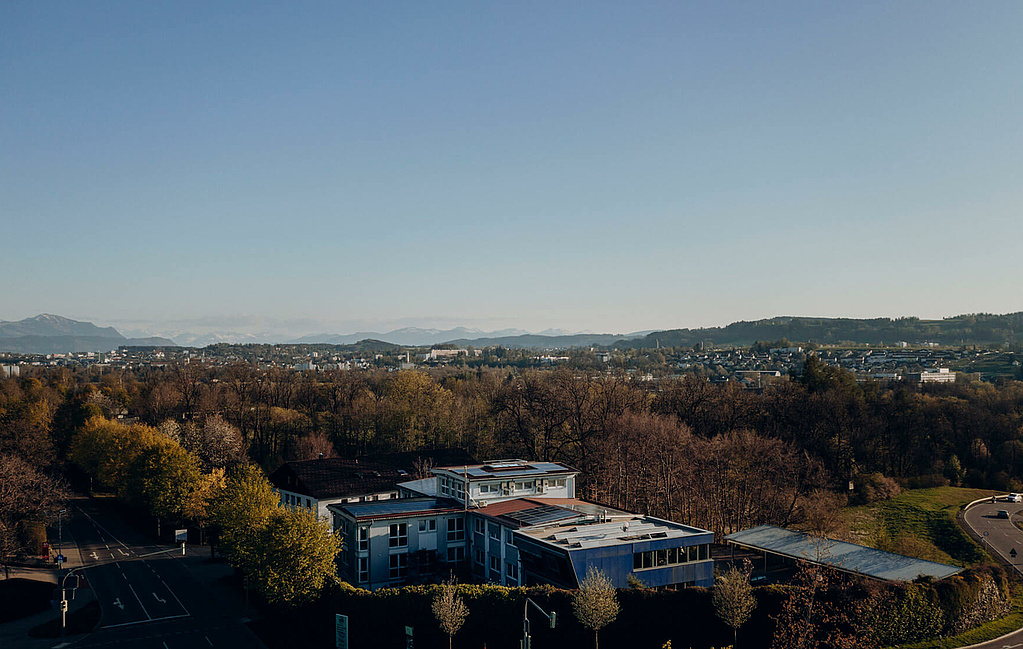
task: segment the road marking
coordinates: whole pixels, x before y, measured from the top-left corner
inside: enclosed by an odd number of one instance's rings
[[[123,611],[125,607],[123,603],[121,602],[120,598],[118,598],[113,601],[113,605],[117,606],[121,610]]]
[[[168,645],[167,644],[165,640],[163,643],[164,649],[169,649]]]
[[[106,625],[99,627],[105,629],[132,626],[173,619],[185,618],[190,616],[184,615],[173,615],[171,616],[166,616],[157,618],[153,618],[149,620],[142,620],[116,624]]]
[[[152,620],[152,616],[148,612],[142,603],[141,599],[138,596],[131,585],[129,583],[129,588],[139,603],[148,620]]]
[[[120,548],[118,548],[119,551],[122,555],[129,556],[131,555]]]
[[[98,560],[98,556],[96,552],[97,551],[93,551],[90,556],[95,560],[99,561]]]
[[[190,616],[190,612],[188,610],[170,587],[166,583],[158,573],[154,569],[154,573],[157,574],[157,577],[170,594],[171,594],[185,613]]]
[[[162,604],[166,604],[166,600],[161,598],[154,592],[152,594],[157,601]]]
[[[212,641],[207,637],[209,636],[204,636],[204,637],[210,646],[212,647],[213,645]]]

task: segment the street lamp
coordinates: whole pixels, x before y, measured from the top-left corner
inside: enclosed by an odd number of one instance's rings
[[[529,605],[531,604],[542,614],[547,617],[550,623],[550,628],[554,629],[556,625],[557,613],[553,611],[549,614],[531,599],[527,597],[524,604],[523,625],[523,638],[520,642],[520,649],[531,649],[530,623],[528,619],[528,615]]]
[[[58,565],[60,562],[60,558],[62,554],[62,517],[66,512],[65,508],[58,511],[58,542],[57,555]]]

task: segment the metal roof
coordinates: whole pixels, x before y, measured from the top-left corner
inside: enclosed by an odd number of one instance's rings
[[[524,478],[540,478],[552,475],[568,475],[578,473],[577,470],[567,465],[555,462],[529,462],[522,460],[500,460],[482,464],[463,466],[447,466],[434,468],[434,472],[441,471],[455,474],[459,476],[468,476],[468,480],[482,480],[491,479],[500,480]]]
[[[626,518],[617,517],[605,522],[577,522],[551,526],[522,529],[518,531],[535,540],[571,550],[610,546],[665,539],[690,537],[698,535],[709,535],[713,532],[647,516],[630,515]]]
[[[329,509],[345,513],[354,518],[361,520],[384,518],[392,518],[427,515],[456,511],[462,511],[463,506],[453,500],[441,498],[404,498],[361,503],[330,505]]]
[[[826,538],[818,539],[803,533],[769,525],[762,525],[725,536],[727,541],[741,546],[801,560],[810,561],[848,572],[883,580],[909,582],[921,576],[928,576],[940,579],[954,574],[962,570],[957,567],[875,549],[860,545]]]

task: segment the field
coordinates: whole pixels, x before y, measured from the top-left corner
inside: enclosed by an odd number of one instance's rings
[[[987,557],[982,549],[960,529],[954,518],[962,504],[991,495],[992,491],[951,487],[936,487],[923,489],[907,490],[896,498],[867,505],[845,508],[841,514],[845,529],[838,535],[850,541],[923,559],[965,567],[982,562]]]

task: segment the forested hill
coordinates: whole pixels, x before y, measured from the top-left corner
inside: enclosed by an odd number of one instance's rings
[[[623,348],[692,346],[702,342],[717,345],[750,345],[758,341],[775,341],[786,340],[798,343],[836,344],[846,342],[861,344],[895,343],[901,341],[912,343],[932,342],[951,345],[968,344],[984,345],[1010,343],[1023,344],[1023,312],[1002,315],[988,314],[959,315],[939,320],[924,320],[915,317],[862,319],[840,318],[778,317],[755,321],[741,321],[722,327],[670,330],[655,332],[639,339],[617,342],[614,347]]]

